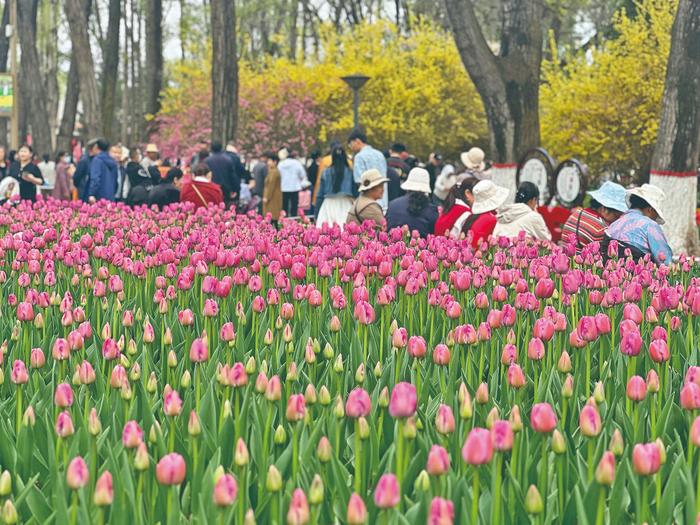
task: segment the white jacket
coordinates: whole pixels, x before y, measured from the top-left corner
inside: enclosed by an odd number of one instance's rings
[[[521,231],[525,232],[527,236],[542,240],[551,240],[551,234],[544,221],[543,217],[537,212],[533,210],[525,203],[518,203],[505,206],[498,211],[497,218],[497,224],[493,232],[493,237],[517,237]]]

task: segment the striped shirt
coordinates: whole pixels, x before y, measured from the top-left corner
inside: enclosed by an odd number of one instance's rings
[[[599,213],[592,209],[588,208],[573,211],[562,228],[562,241],[565,243],[575,242],[576,246],[577,252],[587,245],[592,242],[599,242],[603,239],[605,230],[608,224]]]

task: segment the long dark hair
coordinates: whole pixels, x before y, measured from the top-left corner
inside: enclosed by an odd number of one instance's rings
[[[412,191],[407,191],[408,201],[408,212],[412,215],[418,215],[422,214],[423,210],[429,206],[430,202],[430,197],[427,193]]]
[[[462,227],[462,233],[467,234],[470,230],[472,226],[476,221],[482,214],[471,214],[465,221]]]
[[[453,186],[445,199],[444,203],[443,212],[445,213],[449,212],[456,203],[457,200],[461,200],[467,203],[466,193],[472,191],[474,186],[480,181],[473,177],[468,177]]]
[[[340,191],[345,172],[348,167],[348,163],[347,156],[343,147],[334,148],[331,155],[332,159],[331,169],[332,171],[332,178],[333,192],[337,193]]]

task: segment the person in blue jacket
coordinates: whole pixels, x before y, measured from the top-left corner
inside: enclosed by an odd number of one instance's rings
[[[95,141],[89,152],[91,159],[90,163],[88,187],[87,192],[88,202],[95,202],[102,199],[111,201],[115,200],[118,178],[118,167],[115,161],[108,153],[109,147],[109,143],[104,139],[100,138]]]

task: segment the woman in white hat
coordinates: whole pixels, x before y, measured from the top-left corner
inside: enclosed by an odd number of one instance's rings
[[[644,184],[640,187],[627,190],[626,200],[629,210],[620,218],[608,227],[606,234],[609,239],[618,241],[620,253],[626,248],[630,248],[634,254],[643,255],[650,254],[656,264],[670,264],[672,259],[672,251],[661,227],[665,222],[661,207],[666,195],[662,189],[650,184]]]
[[[493,232],[493,237],[517,237],[522,231],[528,236],[540,240],[551,240],[551,233],[547,227],[543,218],[537,211],[540,194],[538,187],[533,182],[525,181],[520,184],[515,196],[515,203],[503,207],[497,214],[497,224]]]
[[[485,162],[485,153],[481,148],[473,147],[469,151],[461,153],[460,160],[465,167],[468,175],[481,180],[488,178],[485,172],[486,167]]]
[[[493,232],[497,222],[496,210],[505,204],[508,198],[509,192],[507,188],[499,187],[489,180],[483,180],[474,186],[472,192],[473,198],[472,209],[472,213],[463,224],[462,231],[467,236],[471,235],[471,243],[472,247],[477,248],[481,240],[486,240]]]
[[[384,191],[384,184],[390,180],[380,174],[379,170],[373,168],[364,172],[361,176],[360,187],[359,186],[360,195],[355,201],[348,213],[346,223],[353,223],[361,225],[366,221],[370,221],[380,227],[383,223],[384,217],[383,212],[378,200],[382,198]]]
[[[427,170],[422,168],[413,168],[409,173],[407,180],[400,186],[407,194],[390,202],[387,213],[387,228],[390,229],[407,225],[411,231],[416,230],[422,238],[433,232],[438,215],[437,208],[431,203],[430,196],[431,192],[430,183],[430,176]]]

